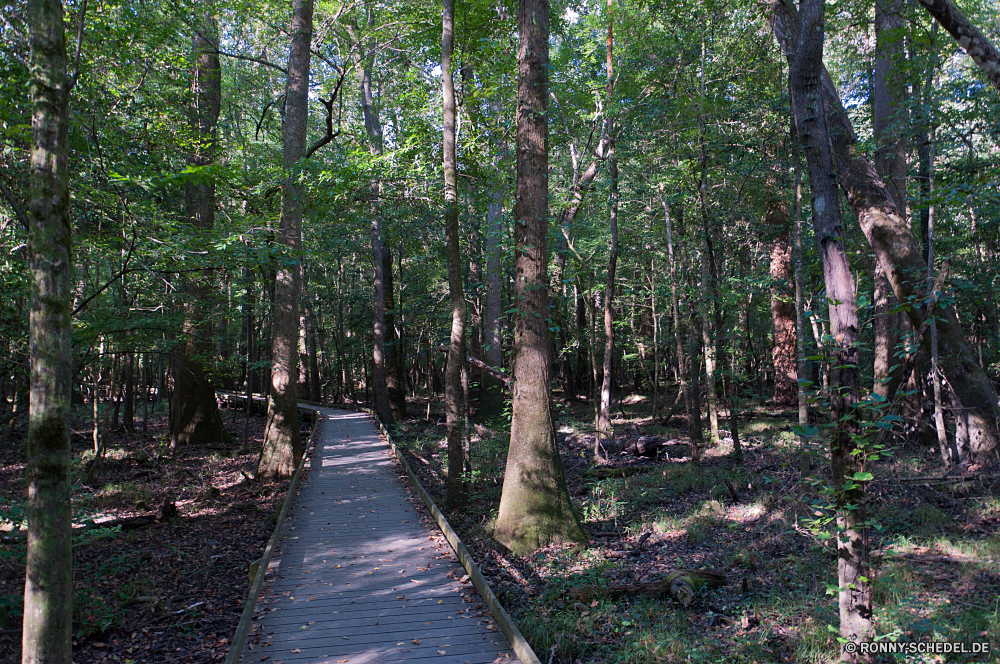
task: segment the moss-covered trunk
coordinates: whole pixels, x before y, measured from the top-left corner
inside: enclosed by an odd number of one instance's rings
[[[73,588],[70,465],[71,455],[69,424],[72,374],[71,319],[72,235],[69,215],[68,144],[69,91],[72,84],[67,73],[62,3],[50,0],[34,0],[28,3],[31,50],[32,137],[29,227],[29,246],[31,277],[29,426],[26,474],[28,485],[28,530],[22,642],[23,662],[33,664],[71,664],[72,592]]]
[[[520,0],[518,13],[519,35],[517,116],[517,168],[515,202],[515,301],[518,312],[515,329],[514,388],[510,443],[495,535],[496,540],[521,555],[546,544],[570,541],[584,542],[589,539],[571,502],[556,441],[550,398],[549,310],[547,233],[548,229],[548,158],[547,131],[549,0]]]

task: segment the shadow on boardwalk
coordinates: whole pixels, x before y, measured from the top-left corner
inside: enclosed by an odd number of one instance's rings
[[[266,573],[266,585],[257,604],[254,625],[242,655],[242,662],[367,664],[432,661],[438,664],[480,664],[518,661],[469,582],[461,582],[465,574],[442,535],[427,519],[371,419],[365,414],[323,409],[313,452],[293,501],[277,552]]]

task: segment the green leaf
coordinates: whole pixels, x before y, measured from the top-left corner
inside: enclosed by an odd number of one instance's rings
[[[873,477],[872,473],[868,472],[856,472],[853,476],[854,480],[863,482],[866,481],[872,481]]]

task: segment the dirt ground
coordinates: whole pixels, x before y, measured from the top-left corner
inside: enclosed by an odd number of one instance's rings
[[[224,422],[236,441],[230,447],[184,448],[171,456],[166,447],[166,414],[152,415],[144,435],[140,418],[136,435],[112,434],[102,471],[88,473],[86,460],[93,456],[88,430],[73,435],[74,549],[75,598],[74,607],[74,662],[80,664],[107,662],[164,664],[179,662],[199,664],[224,660],[248,595],[248,568],[262,553],[274,529],[274,518],[287,492],[288,482],[264,483],[251,480],[263,438],[263,417],[251,416],[248,442],[243,440],[245,420],[242,411],[222,409]],[[25,495],[23,430],[0,449],[0,513],[5,531],[0,551],[0,662],[20,662],[20,628],[24,574],[24,533],[17,528]],[[174,502],[178,513],[163,519],[163,504]],[[308,424],[303,423],[302,436],[308,436]],[[122,520],[145,515],[148,519]]]
[[[553,545],[525,558],[510,554],[490,538],[502,486],[507,443],[502,420],[472,431],[469,502],[450,508],[444,504],[445,427],[441,402],[417,400],[410,404],[411,418],[394,427],[394,435],[426,487],[442,507],[541,659],[548,664],[641,664],[647,662],[830,662],[836,659],[836,601],[827,594],[836,577],[833,541],[819,519],[822,487],[828,479],[821,446],[812,449],[817,463],[809,481],[800,479],[797,444],[788,415],[759,409],[742,413],[743,460],[734,460],[729,438],[705,449],[699,468],[690,465],[683,419],[654,423],[642,396],[623,402],[615,424],[618,431],[669,437],[672,442],[653,460],[621,454],[606,464],[594,463],[591,406],[579,402],[558,403],[558,441],[571,494],[592,538],[589,546]],[[258,483],[251,479],[264,432],[262,418],[252,416],[249,441],[243,442],[243,412],[223,410],[227,428],[238,439],[231,448],[183,449],[171,457],[164,446],[166,415],[152,416],[146,434],[113,436],[102,473],[88,476],[86,462],[91,444],[85,430],[74,436],[74,514],[79,526],[75,540],[74,662],[208,663],[224,659],[248,592],[248,568],[263,552],[288,483]],[[977,480],[913,482],[906,478],[934,475],[934,453],[897,442],[896,455],[883,463],[868,487],[877,630],[888,640],[985,642],[1000,652],[1000,489],[996,469],[980,469]],[[22,444],[17,437],[0,448],[0,511],[5,531],[0,549],[0,662],[19,662],[24,543],[18,527],[25,493]],[[672,570],[703,568],[726,573],[724,586],[698,592],[689,607],[662,595],[602,595],[580,602],[573,591],[582,586],[614,587],[663,580]],[[167,501],[174,502],[180,514],[135,527],[107,527],[109,523],[136,516],[157,516]],[[912,658],[905,661],[999,661],[970,655]]]
[[[743,460],[735,461],[729,437],[704,450],[700,467],[691,466],[683,417],[654,424],[646,399],[634,396],[617,412],[616,431],[665,436],[673,441],[653,460],[622,454],[604,464],[594,463],[592,409],[587,403],[558,403],[557,437],[571,494],[593,539],[588,547],[551,546],[523,559],[504,550],[489,537],[502,487],[506,441],[502,427],[477,427],[471,442],[473,468],[470,504],[445,511],[540,658],[550,664],[672,662],[824,662],[837,660],[836,599],[828,594],[836,579],[836,546],[821,518],[822,488],[830,479],[823,448],[816,442],[811,480],[800,480],[799,447],[789,414],[757,409],[742,413]],[[877,629],[882,638],[895,641],[953,641],[988,643],[995,659],[1000,643],[1000,469],[976,468],[983,480],[947,482],[912,482],[905,477],[936,475],[934,453],[891,440],[900,447],[884,459],[868,488]],[[421,416],[398,425],[396,434],[425,486],[443,506],[446,456],[444,417],[436,402],[425,420],[426,403],[413,410]],[[608,594],[580,602],[573,593],[582,586],[606,587],[661,581],[677,569],[711,569],[727,574],[723,587],[699,591],[688,608],[665,595]],[[905,661],[1000,661],[971,655],[911,658]]]

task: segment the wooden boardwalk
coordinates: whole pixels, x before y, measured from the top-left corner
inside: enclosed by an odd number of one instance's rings
[[[450,664],[519,663],[471,584],[452,551],[415,496],[369,415],[322,408],[312,457],[305,468],[269,569],[240,662],[283,663],[380,664],[392,662]]]

